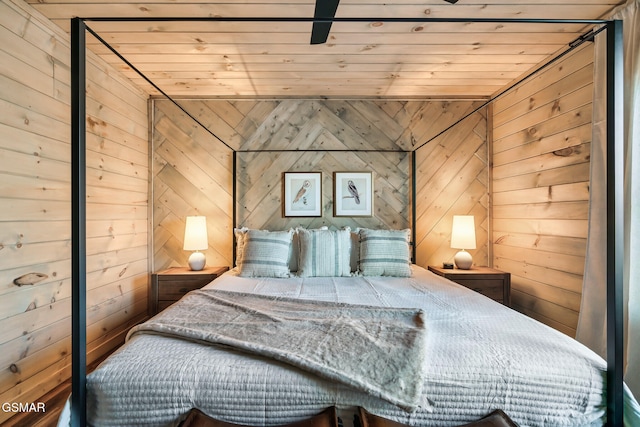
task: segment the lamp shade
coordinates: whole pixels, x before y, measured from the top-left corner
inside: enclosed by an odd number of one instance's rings
[[[451,247],[457,249],[476,249],[476,240],[475,231],[474,216],[470,215],[454,215],[453,220],[451,240]]]
[[[187,216],[186,221],[183,250],[204,250],[208,248],[208,241],[206,221],[206,216]]]

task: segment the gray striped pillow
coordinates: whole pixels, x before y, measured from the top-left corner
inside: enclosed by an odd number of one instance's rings
[[[409,242],[410,230],[383,230],[359,229],[360,243],[359,271],[364,276],[386,276],[411,277]]]
[[[289,255],[293,230],[281,231],[247,230],[244,236],[244,242],[242,254],[242,259],[238,261],[239,275],[243,277],[289,277],[290,273],[289,266]]]
[[[332,277],[351,276],[350,257],[351,240],[350,237],[350,228],[346,227],[340,230],[313,230],[299,229],[298,233],[300,241],[300,255],[298,263],[298,276],[303,277]]]

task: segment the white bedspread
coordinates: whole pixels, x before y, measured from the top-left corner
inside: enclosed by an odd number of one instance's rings
[[[214,417],[241,424],[278,425],[308,417],[331,405],[346,408],[362,406],[373,413],[416,426],[455,426],[478,419],[496,408],[501,408],[521,426],[602,426],[606,403],[603,397],[606,364],[601,358],[571,338],[461,286],[414,266],[411,279],[366,277],[266,279],[242,278],[229,272],[208,286],[216,289],[318,300],[390,307],[423,308],[427,331],[423,394],[432,406],[409,413],[383,400],[345,386],[325,380],[279,362],[218,347],[158,336],[135,336],[87,378],[89,421],[94,425],[174,425],[194,406]]]
[[[210,344],[217,344],[278,360],[325,378],[335,381],[376,396],[409,410],[428,405],[422,401],[422,372],[425,366],[425,330],[422,310],[415,309],[369,306],[233,292],[211,289],[203,289],[188,293],[179,304],[174,304],[147,322],[136,326],[129,331],[128,338],[138,334],[156,334]],[[363,350],[354,353],[353,347]],[[379,367],[371,370],[372,365]]]

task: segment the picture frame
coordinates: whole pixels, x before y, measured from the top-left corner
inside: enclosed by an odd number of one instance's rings
[[[284,172],[283,181],[283,198],[282,200],[284,217],[322,217],[322,172]]]
[[[334,172],[334,216],[365,217],[369,217],[373,216],[373,172]]]

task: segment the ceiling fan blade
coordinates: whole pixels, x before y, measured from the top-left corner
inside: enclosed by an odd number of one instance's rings
[[[330,19],[334,18],[336,13],[339,2],[339,0],[316,0],[314,15],[314,18],[321,19]],[[328,37],[332,22],[314,22],[312,27],[311,40],[311,44],[321,44],[326,42]]]

